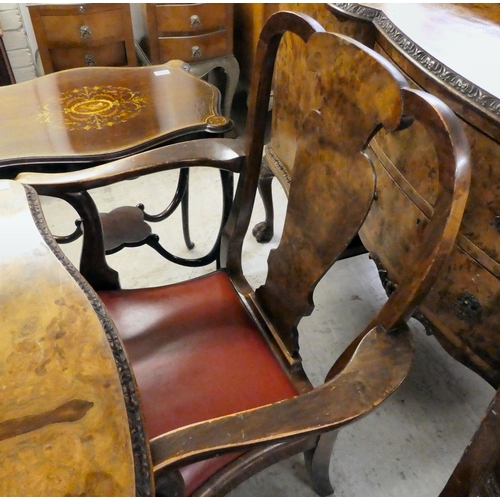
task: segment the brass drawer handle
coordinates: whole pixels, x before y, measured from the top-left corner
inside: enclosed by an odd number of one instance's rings
[[[499,233],[500,231],[500,211],[499,209],[496,213],[494,218],[492,222],[490,222],[490,225],[494,227]]]
[[[80,27],[80,35],[82,39],[87,40],[85,39],[90,39],[92,36],[92,31],[90,27],[86,25],[84,25]]]
[[[90,54],[86,54],[84,57],[85,62],[86,66],[96,66],[97,64],[94,56]]]
[[[201,48],[198,46],[193,46],[191,50],[191,56],[194,58],[201,57],[202,53]]]
[[[197,15],[192,15],[190,18],[190,26],[194,28],[195,27],[200,27],[201,25],[201,20],[199,16]]]
[[[455,301],[455,313],[458,318],[466,322],[470,325],[478,324],[481,323],[482,315],[482,307],[478,299],[471,293],[466,291],[461,294]]]

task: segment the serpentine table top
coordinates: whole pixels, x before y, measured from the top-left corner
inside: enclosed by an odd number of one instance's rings
[[[182,61],[171,61],[164,65],[129,68],[97,67],[66,70],[21,83],[0,88],[0,114],[2,118],[2,133],[0,137],[0,166],[3,178],[10,178],[25,169],[47,171],[81,168],[83,164],[95,164],[112,160],[199,133],[223,133],[231,128],[230,122],[220,114],[220,93],[215,87],[190,74]]]

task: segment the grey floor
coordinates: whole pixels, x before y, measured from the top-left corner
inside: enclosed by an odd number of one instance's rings
[[[451,358],[417,321],[411,320],[410,325],[416,340],[416,356],[412,371],[398,391],[368,416],[342,429],[337,440],[330,471],[336,496],[438,496],[475,430],[495,391],[478,376]],[[314,383],[319,384],[336,357],[366,324],[385,299],[374,264],[364,255],[338,262],[320,282],[314,295],[315,312],[300,323],[301,349],[306,369]],[[188,256],[200,255],[213,244],[217,229],[219,216],[220,182],[217,173],[201,168],[192,170],[191,187],[192,236],[196,246],[192,251],[186,250],[182,239],[180,216],[176,213],[169,220],[153,226],[163,244],[172,252]],[[123,288],[152,286],[186,279],[215,268],[191,269],[170,264],[148,247],[127,249],[108,257],[108,261],[120,274]],[[101,213],[123,205],[134,205],[144,201],[147,211],[154,212],[163,209],[173,193],[176,177],[171,173],[162,173],[93,191]],[[277,464],[251,478],[232,492],[230,496],[314,496],[301,455]],[[245,269],[253,284],[262,283],[266,272],[265,255],[279,243],[286,199],[278,183],[273,182],[274,198],[276,205],[276,234],[270,243],[258,244],[251,235],[247,235],[244,248]],[[71,231],[76,214],[63,203],[49,198],[42,198],[48,223],[55,234],[63,234]],[[77,265],[81,242],[63,247],[72,261]],[[254,210],[252,225],[263,220],[263,208],[259,199]],[[240,99],[240,111],[244,114],[244,100]]]

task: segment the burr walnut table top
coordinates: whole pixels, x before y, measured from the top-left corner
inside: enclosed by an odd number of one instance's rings
[[[128,361],[112,324],[96,295],[60,251],[44,223],[34,190],[12,181],[0,181],[0,229],[3,240],[0,249],[0,312],[2,319],[2,333],[0,337],[0,490],[0,496],[119,496],[148,495],[151,491],[151,477],[148,447],[139,411],[137,393]]]

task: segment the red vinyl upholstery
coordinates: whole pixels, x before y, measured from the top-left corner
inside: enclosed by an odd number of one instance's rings
[[[296,391],[248,314],[224,271],[217,272],[183,283],[148,289],[111,291],[99,293],[120,333],[133,368],[139,389],[148,439],[185,425],[264,405],[295,396]],[[239,454],[230,454],[181,468],[186,485],[186,495],[190,494],[209,477]]]

